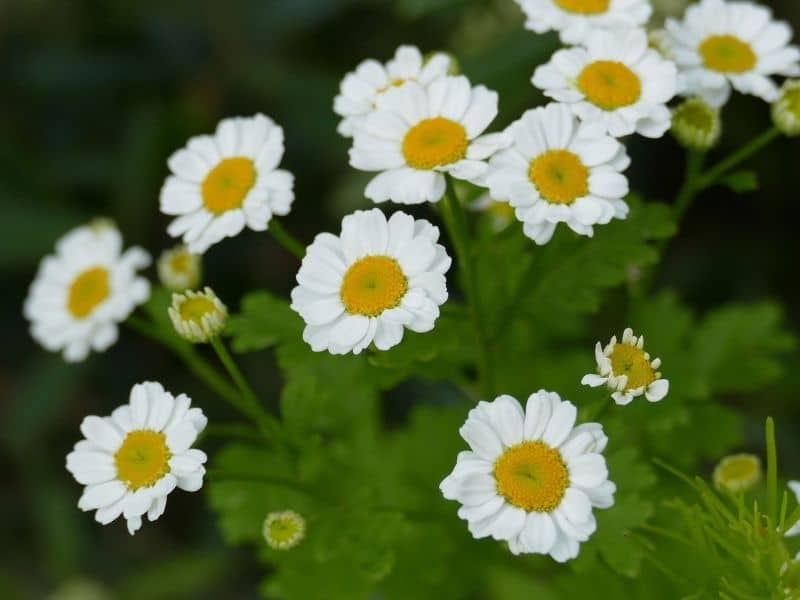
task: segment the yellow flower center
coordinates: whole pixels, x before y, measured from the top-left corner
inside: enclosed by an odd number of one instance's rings
[[[625,375],[628,377],[627,382],[626,391],[637,389],[650,384],[656,379],[655,372],[652,367],[650,362],[645,356],[644,350],[630,344],[616,343],[610,357],[612,367],[612,371],[615,376]]]
[[[153,485],[160,479],[169,472],[168,462],[171,457],[164,434],[151,430],[133,430],[128,433],[121,446],[114,455],[118,478],[132,491]]]
[[[589,193],[588,176],[589,170],[575,153],[565,150],[550,150],[531,160],[529,171],[529,178],[539,192],[543,199],[552,204],[571,204],[578,198],[585,196]]]
[[[722,480],[727,482],[734,481],[748,481],[752,479],[757,478],[760,472],[760,464],[756,456],[744,454],[727,457],[719,464],[719,475]]]
[[[268,526],[268,535],[271,540],[279,544],[283,544],[293,541],[300,532],[301,528],[300,523],[293,517],[286,516],[277,518],[271,521]]]
[[[757,57],[749,44],[732,35],[726,34],[722,35],[712,35],[705,39],[699,46],[699,51],[706,66],[710,69],[725,73],[742,73],[750,70],[756,65]]]
[[[501,455],[495,464],[494,471],[498,493],[512,504],[529,512],[551,512],[559,505],[569,484],[568,470],[559,452],[541,441],[526,441],[509,448]]]
[[[69,311],[75,318],[82,319],[91,313],[95,308],[109,297],[110,293],[109,271],[103,267],[93,267],[82,272],[74,279],[69,289],[67,305]]]
[[[183,250],[177,252],[171,257],[170,266],[173,271],[177,273],[187,273],[191,269],[192,263],[191,256],[187,251]]]
[[[408,281],[399,264],[395,259],[385,256],[367,256],[352,264],[344,276],[340,292],[341,299],[347,311],[352,314],[358,314],[372,317],[377,316],[386,310],[398,306],[408,288]]]
[[[599,60],[585,66],[579,75],[577,81],[578,86],[589,102],[604,110],[610,111],[634,104],[641,96],[641,82],[639,76],[623,63],[617,61]]]
[[[511,206],[509,202],[501,201],[492,201],[486,209],[486,212],[493,217],[500,221],[507,222],[505,221],[511,222],[515,217],[515,209]]]
[[[556,5],[568,12],[587,15],[592,14],[599,14],[607,11],[611,0],[554,0]]]
[[[186,298],[178,307],[178,311],[182,319],[186,321],[192,321],[200,325],[202,324],[202,318],[206,315],[218,311],[216,304],[210,299],[201,295]]]
[[[428,170],[438,166],[449,164],[464,158],[468,144],[467,132],[462,125],[452,120],[441,117],[437,117],[423,120],[409,130],[405,135],[402,146],[402,150],[407,164],[417,169]]]
[[[208,173],[202,184],[202,192],[203,202],[206,208],[215,215],[219,215],[229,210],[240,208],[246,196],[253,186],[256,179],[255,165],[251,159],[243,157],[225,158]]]

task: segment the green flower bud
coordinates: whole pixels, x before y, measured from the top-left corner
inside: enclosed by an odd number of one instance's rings
[[[712,107],[700,98],[690,98],[675,108],[673,112],[671,132],[678,142],[684,147],[696,150],[707,150],[713,147],[720,138],[722,126],[719,110]]]

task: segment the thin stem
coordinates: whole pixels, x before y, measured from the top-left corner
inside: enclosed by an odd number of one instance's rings
[[[487,399],[492,398],[494,393],[494,381],[489,343],[489,339],[482,316],[480,294],[471,248],[471,243],[467,219],[462,206],[455,192],[450,175],[446,175],[446,190],[442,215],[450,237],[455,247],[462,281],[469,304],[471,318],[477,339],[478,351],[478,369],[483,393]]]
[[[777,517],[777,456],[774,421],[772,417],[768,417],[765,426],[767,453],[767,502],[768,516],[771,524],[775,524]]]
[[[673,208],[673,212],[676,222],[679,222],[700,190],[698,186],[698,176],[700,175],[705,157],[704,153],[696,151],[689,151],[686,160],[686,168],[684,182],[676,198]]]
[[[715,183],[724,175],[739,164],[753,155],[781,135],[779,130],[774,126],[752,140],[719,162],[700,176],[698,183],[698,190],[706,189]]]
[[[296,239],[293,235],[289,233],[277,219],[272,219],[269,224],[268,231],[280,245],[299,259],[303,259],[306,250],[304,245]]]
[[[269,416],[261,405],[255,393],[252,389],[241,371],[236,364],[221,338],[216,336],[210,339],[210,343],[224,367],[239,390],[240,409],[246,414],[258,423],[263,426],[266,420],[270,420]]]

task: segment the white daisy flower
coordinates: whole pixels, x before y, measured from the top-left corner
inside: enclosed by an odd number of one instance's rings
[[[287,550],[296,546],[304,538],[306,529],[306,523],[304,518],[296,512],[291,510],[269,513],[265,519],[262,528],[262,533],[265,540],[270,547],[277,550]]]
[[[540,390],[529,397],[525,411],[514,397],[503,395],[490,402],[481,402],[471,411],[459,432],[472,449],[460,452],[454,470],[439,484],[444,497],[462,503],[457,516],[467,521],[470,533],[478,539],[490,536],[497,540],[506,540],[513,554],[530,553],[547,554],[560,563],[577,557],[580,543],[587,541],[597,528],[592,508],[608,508],[613,505],[616,486],[610,481],[603,451],[608,441],[599,423],[587,423],[575,426],[577,409],[570,401],[562,401],[557,393]]]
[[[728,101],[732,87],[741,93],[754,95],[772,103],[778,96],[778,87],[770,77],[774,75],[795,76],[800,75],[800,49],[789,45],[792,35],[791,27],[786,23],[773,20],[771,9],[751,2],[726,2],[722,0],[702,0],[687,9],[682,20],[668,19],[665,26],[670,38],[670,52],[679,69],[678,92],[684,95],[698,95],[714,106],[720,107]]]
[[[168,309],[168,314],[177,333],[185,339],[193,343],[205,343],[222,331],[227,321],[228,312],[226,307],[209,287],[205,287],[203,291],[189,291],[173,294],[171,305]]]
[[[525,27],[539,34],[553,30],[558,31],[562,42],[566,44],[579,44],[586,40],[591,32],[599,30],[625,30],[642,26],[648,21],[652,11],[649,0],[516,0],[527,17]]]
[[[206,453],[191,447],[208,422],[200,408],[190,408],[191,400],[184,393],[174,397],[157,382],[145,382],[132,386],[129,404],[121,405],[108,417],[88,416],[81,423],[81,431],[85,438],[76,444],[66,460],[67,469],[79,483],[86,486],[77,506],[84,511],[96,510],[95,519],[104,526],[122,515],[126,520],[129,533],[133,534],[142,526],[142,518],[145,514],[153,522],[163,514],[168,496],[176,487],[191,492],[201,489],[205,471]]]
[[[409,81],[416,81],[423,85],[427,85],[435,79],[446,75],[451,68],[451,58],[445,53],[435,53],[426,59],[416,46],[404,45],[397,48],[394,58],[383,64],[373,59],[368,59],[361,62],[354,71],[347,74],[340,84],[340,93],[334,98],[334,112],[342,118],[336,130],[344,137],[352,137],[356,129],[361,125],[368,114],[375,108],[378,97],[391,88],[400,86]]]
[[[644,337],[634,335],[630,328],[625,328],[620,344],[614,335],[605,349],[599,341],[595,349],[598,374],[588,374],[583,377],[581,383],[593,387],[604,385],[613,390],[612,397],[618,405],[628,405],[634,398],[644,394],[648,401],[657,402],[663,399],[669,391],[669,381],[663,378],[658,370],[661,365],[660,358],[651,359],[650,354],[644,350]]]
[[[625,33],[598,31],[589,35],[584,46],[558,50],[549,61],[535,70],[532,82],[549,97],[569,105],[578,117],[585,121],[599,121],[612,136],[619,137],[636,132],[646,137],[659,138],[669,129],[671,117],[667,104],[676,93],[677,73],[675,65],[661,56],[657,51],[649,47],[647,35],[643,30],[635,29]]]
[[[797,502],[800,503],[800,481],[789,481],[788,486],[795,496]],[[791,537],[795,536],[800,535],[800,521],[797,521],[783,534],[787,537]]]
[[[182,244],[162,252],[157,262],[157,269],[160,281],[166,288],[178,292],[197,287],[200,283],[202,271],[202,261],[199,255],[191,253]]]
[[[167,178],[160,194],[160,208],[163,213],[177,216],[168,227],[168,233],[174,237],[182,237],[190,252],[202,254],[212,245],[227,237],[237,236],[246,226],[255,231],[265,231],[273,215],[287,215],[294,199],[293,187],[294,177],[290,172],[277,168],[284,153],[284,138],[283,129],[261,113],[248,118],[229,118],[220,122],[214,136],[204,135],[191,138],[185,147],[174,153],[167,162],[173,175]]]
[[[297,276],[298,286],[293,289],[291,306],[307,323],[302,337],[316,351],[327,350],[333,354],[359,353],[373,342],[378,349],[386,350],[401,342],[405,327],[416,332],[431,331],[439,314],[439,308],[448,298],[445,275],[452,263],[443,246],[437,243],[440,230],[425,220],[417,220],[403,212],[396,212],[388,219],[376,208],[368,211],[357,211],[343,219],[341,233],[338,237],[328,233],[319,234],[308,248]]]
[[[550,240],[558,223],[562,222],[578,234],[593,236],[593,224],[607,224],[613,218],[624,219],[628,213],[628,207],[623,198],[628,194],[628,180],[622,173],[630,162],[622,144],[606,134],[597,122],[581,123],[567,105],[552,103],[547,106],[529,110],[506,130],[513,144],[493,156],[485,179],[492,197],[510,202],[524,228],[524,233],[538,244],[545,244]]]
[[[122,237],[112,222],[98,220],[69,232],[56,243],[55,252],[42,260],[24,305],[24,315],[31,323],[30,331],[35,340],[50,351],[61,351],[65,361],[76,362],[84,360],[91,350],[102,352],[115,343],[118,336],[117,323],[124,321],[136,307],[149,299],[150,287],[148,280],[137,276],[137,270],[147,267],[150,262],[149,254],[137,246],[122,252]]]
[[[350,165],[360,170],[381,172],[366,187],[365,196],[376,202],[391,201],[403,204],[416,204],[428,201],[437,202],[445,193],[445,172],[457,178],[477,182],[486,170],[485,159],[507,144],[502,133],[478,137],[497,115],[498,94],[482,86],[472,87],[465,76],[438,78],[426,87],[414,81],[387,91],[378,98],[376,110],[370,113],[355,135],[350,154]]]

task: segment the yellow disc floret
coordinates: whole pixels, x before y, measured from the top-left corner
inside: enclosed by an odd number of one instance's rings
[[[408,165],[417,169],[426,170],[455,162],[464,158],[468,144],[467,132],[461,124],[452,120],[442,117],[437,117],[423,120],[409,130],[404,137],[402,145],[402,152]]]
[[[255,183],[256,177],[255,165],[251,159],[244,157],[233,157],[224,159],[209,172],[202,183],[202,196],[204,205],[212,214],[219,215],[229,210],[240,208],[245,198]]]
[[[603,13],[607,11],[610,4],[610,0],[554,0],[556,5],[565,11],[578,14],[590,15]]]
[[[708,36],[699,46],[699,51],[706,67],[719,72],[728,73],[743,73],[752,69],[757,64],[757,57],[750,45],[733,35],[725,34]]]
[[[757,456],[750,454],[738,454],[725,457],[717,466],[713,473],[713,479],[716,486],[735,492],[744,491],[754,486],[761,479],[761,464],[760,460]]]
[[[616,61],[600,60],[587,64],[578,76],[577,85],[588,101],[606,111],[612,111],[633,104],[638,101],[641,95],[641,81],[638,75],[623,63]]]
[[[551,512],[559,505],[569,484],[568,470],[559,452],[541,441],[526,441],[509,448],[500,456],[494,466],[494,474],[498,492],[510,503],[529,512]]]
[[[627,377],[626,391],[633,390],[646,386],[656,380],[656,374],[647,355],[642,348],[626,343],[615,344],[610,356],[612,372],[614,376],[618,377],[623,375]]]
[[[588,169],[575,153],[565,150],[549,150],[531,161],[529,171],[529,178],[539,192],[543,199],[552,204],[571,204],[577,199],[587,195],[589,191],[588,178]]]
[[[268,514],[263,524],[262,533],[268,545],[274,549],[283,550],[289,549],[297,545],[304,538],[306,526],[305,521],[301,515],[290,510]]]
[[[109,297],[111,289],[110,288],[109,273],[106,268],[98,266],[85,270],[75,278],[69,288],[67,303],[67,307],[72,316],[78,319],[86,318],[95,308]]]
[[[408,288],[408,281],[402,269],[396,260],[386,256],[376,255],[363,258],[353,263],[345,274],[340,291],[342,301],[348,313],[374,317],[387,310],[399,305]]]
[[[128,433],[120,447],[114,455],[114,459],[118,477],[130,490],[134,491],[140,488],[152,486],[165,475],[169,472],[169,460],[171,456],[164,433],[151,430],[133,430]]]

